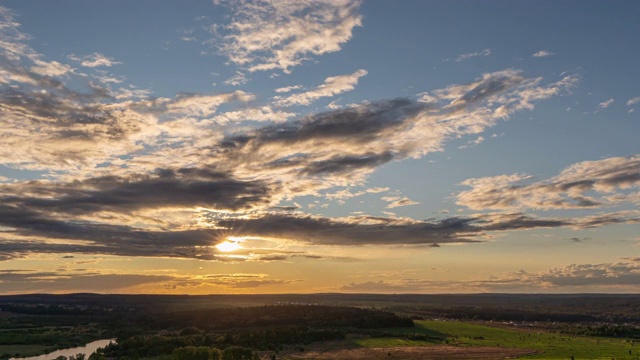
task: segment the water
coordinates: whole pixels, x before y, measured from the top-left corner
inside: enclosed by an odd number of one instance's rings
[[[74,356],[80,353],[85,354],[87,358],[92,354],[99,348],[105,347],[110,343],[115,341],[115,339],[102,339],[104,340],[99,340],[89,343],[84,346],[66,349],[57,350],[48,354],[24,358],[12,358],[8,360],[53,360],[60,356],[68,357],[73,355]]]

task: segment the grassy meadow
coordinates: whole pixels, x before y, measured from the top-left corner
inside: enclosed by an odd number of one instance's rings
[[[435,337],[442,337],[441,341],[431,341],[409,340],[393,337],[369,338],[355,339],[356,344],[365,347],[425,346],[429,346],[445,344],[462,347],[486,347],[524,348],[540,351],[538,354],[526,356],[527,359],[571,359],[572,355],[576,359],[640,359],[640,343],[634,343],[630,340],[622,339],[587,337],[577,337],[529,329],[515,329],[482,325],[458,321],[416,321],[416,327],[412,329],[396,329],[392,330],[398,335],[411,334],[424,334]]]

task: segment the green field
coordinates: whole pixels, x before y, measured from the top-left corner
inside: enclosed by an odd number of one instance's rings
[[[457,346],[484,346],[535,349],[543,353],[524,357],[528,359],[571,359],[571,355],[576,359],[640,359],[640,343],[635,344],[625,339],[600,338],[592,337],[576,337],[540,331],[501,328],[456,321],[416,321],[416,329],[396,329],[393,331],[399,335],[415,333],[433,336],[442,336],[443,341],[424,341],[408,340],[390,337],[356,339],[356,344],[365,347],[424,346],[429,346],[437,344],[447,344]]]

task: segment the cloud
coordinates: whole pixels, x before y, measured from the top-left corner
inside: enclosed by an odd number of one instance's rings
[[[116,61],[112,58],[110,58],[100,53],[95,53],[81,57],[79,57],[74,55],[70,55],[69,58],[71,60],[78,61],[82,66],[91,68],[100,67],[110,67],[118,64],[122,64],[122,62]]]
[[[636,97],[628,100],[626,104],[629,106],[632,106],[637,104],[640,103],[640,97]]]
[[[312,55],[316,56],[341,50],[342,45],[351,39],[353,29],[361,24],[362,16],[357,13],[361,1],[341,0],[333,1],[320,1],[304,0],[302,1],[270,1],[266,2],[248,1],[237,2],[233,1],[227,3],[234,12],[232,22],[225,28],[229,31],[219,39],[219,49],[234,64],[247,67],[250,72],[282,69],[285,73],[289,73],[291,68],[297,66],[310,59]]]
[[[579,238],[581,237],[573,237],[567,240],[577,243],[581,243],[587,241],[592,239],[588,237]]]
[[[609,107],[615,100],[612,98],[609,99],[603,102],[599,103],[598,108],[601,109],[605,109]]]
[[[164,285],[165,289],[178,289],[188,287],[196,287],[219,286],[229,289],[236,289],[255,288],[263,286],[281,285],[294,282],[299,280],[291,280],[269,279],[267,274],[252,274],[236,273],[234,274],[211,274],[207,275],[181,278],[177,277],[171,282]]]
[[[411,291],[416,291],[416,289],[411,289],[405,284],[397,284],[389,283],[381,280],[376,282],[372,281],[363,282],[359,283],[350,283],[339,288],[339,290],[347,292],[374,293],[404,292]]]
[[[485,138],[483,136],[479,136],[474,140],[470,140],[464,145],[462,145],[457,148],[462,149],[473,147],[474,147],[484,142]]]
[[[65,293],[81,291],[88,292],[107,293],[120,291],[143,284],[155,283],[170,280],[170,276],[158,275],[118,274],[82,273],[66,273],[35,271],[22,271],[0,270],[0,291],[5,294],[36,293]]]
[[[291,95],[285,98],[279,99],[274,103],[279,106],[309,105],[316,100],[323,97],[330,97],[344,92],[353,90],[358,82],[359,78],[366,75],[368,71],[360,69],[351,74],[330,77],[326,78],[323,84],[310,91]]]
[[[245,121],[256,121],[261,122],[270,121],[278,123],[284,122],[290,118],[294,117],[296,113],[278,110],[274,110],[268,106],[263,106],[261,107],[251,108],[229,111],[220,114],[213,117],[213,120],[221,124],[232,123],[237,123]]]
[[[445,142],[450,139],[479,133],[518,110],[531,109],[534,101],[550,97],[570,88],[574,82],[570,77],[546,86],[540,86],[541,79],[525,79],[516,71],[508,70],[484,75],[470,84],[453,86],[432,92],[430,102],[405,99],[384,100],[311,115],[279,125],[267,126],[240,134],[227,136],[218,146],[221,150],[216,156],[224,159],[237,175],[277,176],[280,182],[295,185],[288,187],[299,194],[311,194],[320,189],[318,185],[329,187],[356,184],[377,167],[391,160],[401,160],[409,157],[418,158],[435,151],[441,151]],[[321,174],[324,176],[322,184],[311,178]],[[297,196],[293,192],[288,192],[286,196]],[[309,187],[313,182],[315,189]]]
[[[467,235],[474,235],[479,233],[483,230],[474,224],[472,219],[452,218],[432,222],[395,218],[385,218],[366,216],[339,218],[324,218],[316,216],[288,214],[267,214],[256,218],[219,220],[217,225],[235,233],[240,233],[244,236],[250,236],[285,239],[290,241],[303,242],[314,244],[351,246],[352,245],[375,244],[381,245],[402,244],[463,243],[478,241],[467,238]]]
[[[4,142],[7,146],[0,149],[0,163],[17,168],[48,170],[49,180],[0,184],[0,237],[0,258],[6,260],[40,254],[97,254],[123,256],[164,257],[227,261],[276,261],[290,255],[275,251],[249,249],[237,255],[220,253],[214,246],[230,236],[268,237],[280,241],[324,245],[395,244],[442,244],[480,241],[486,231],[506,231],[512,227],[556,226],[553,222],[532,219],[488,220],[476,218],[453,218],[430,221],[370,217],[326,218],[273,210],[284,201],[305,195],[322,196],[321,191],[362,185],[368,174],[387,162],[423,156],[442,149],[447,140],[479,134],[516,111],[534,108],[533,102],[567,91],[576,82],[572,76],[544,86],[541,78],[527,79],[516,69],[488,73],[468,83],[435,90],[418,100],[405,98],[381,100],[291,119],[295,115],[266,106],[235,109],[219,113],[221,105],[253,101],[256,96],[240,91],[217,94],[179,94],[171,98],[154,98],[146,91],[112,91],[109,84],[88,82],[83,92],[66,87],[65,81],[83,80],[60,68],[57,77],[32,71],[42,57],[23,44],[25,37],[13,32],[5,37],[0,33],[8,45],[0,53],[20,61],[3,61],[1,78],[8,84],[0,93]],[[350,74],[327,78],[320,87],[288,97],[290,103],[303,104],[352,89],[366,71],[360,70]],[[589,226],[616,221],[631,221],[613,217],[592,219]],[[216,126],[231,121],[239,123],[231,133]],[[336,4],[316,3],[308,6],[335,9]],[[273,121],[277,124],[255,125],[255,121]],[[409,199],[396,199],[398,205],[411,203]]]
[[[341,190],[331,193],[323,194],[327,199],[336,200],[343,200],[364,195],[368,193],[372,193],[375,194],[385,192],[391,189],[387,187],[375,187],[356,192],[352,192],[348,189]]]
[[[623,286],[627,285],[637,287],[640,282],[640,263],[632,261],[626,261],[615,263],[587,264],[574,264],[561,268],[557,268],[551,269],[546,272],[531,275],[533,280],[548,286],[568,287],[579,286]]]
[[[532,55],[532,57],[548,57],[553,55],[555,54],[547,50],[540,50]]]
[[[274,286],[288,284],[300,280],[291,280],[271,279],[267,274],[248,274],[242,273],[220,274],[212,274],[189,276],[171,274],[166,275],[133,274],[111,273],[102,273],[95,271],[38,271],[16,270],[0,270],[0,291],[5,294],[42,293],[59,293],[82,292],[109,293],[129,291],[142,287],[154,289],[178,290],[188,288],[216,287],[227,289],[249,289],[264,286]]]
[[[277,93],[287,93],[291,91],[300,89],[303,87],[300,85],[296,85],[292,86],[289,86],[275,89],[274,91]]]
[[[36,60],[34,65],[30,70],[34,73],[42,76],[57,77],[62,76],[70,72],[72,69],[69,65],[60,63],[55,61],[48,62],[40,60]]]
[[[240,181],[232,178],[227,174],[210,169],[192,168],[182,168],[175,171],[170,169],[159,169],[153,175],[136,175],[127,177],[109,176],[94,178],[62,185],[35,181],[24,183],[20,186],[0,185],[0,197],[4,203],[23,207],[77,215],[104,211],[129,212],[141,209],[166,208],[187,208],[202,207],[220,210],[236,211],[242,209],[246,210],[255,205],[269,203],[270,192],[268,186],[258,181]],[[41,197],[31,197],[30,194],[47,194]]]
[[[461,62],[469,59],[474,57],[487,56],[491,55],[491,50],[489,49],[485,49],[480,51],[471,53],[462,54],[456,57],[455,61],[457,62]]]
[[[254,95],[238,90],[233,92],[210,95],[196,94],[179,94],[173,99],[159,99],[152,103],[152,110],[158,112],[178,113],[193,116],[201,116],[199,117],[209,116],[215,113],[220,105],[228,102],[235,101],[246,102],[254,99]]]
[[[383,200],[389,202],[389,204],[385,207],[388,208],[393,208],[407,206],[419,204],[419,202],[414,201],[408,198],[409,197],[389,196],[388,196],[380,198]]]
[[[237,86],[245,84],[248,82],[248,79],[244,73],[239,71],[236,71],[236,73],[225,81],[224,83],[227,85]]]
[[[342,286],[338,289],[346,292],[379,293],[393,293],[450,292],[523,292],[530,293],[534,291],[543,293],[554,292],[583,292],[587,289],[602,291],[614,291],[637,292],[640,281],[640,264],[632,259],[615,263],[585,264],[573,264],[559,268],[553,268],[545,271],[535,272],[520,271],[501,275],[493,275],[486,279],[464,280],[460,281],[450,280],[437,280],[414,278],[401,278],[394,280],[387,280],[352,282]]]
[[[526,184],[520,184],[524,181],[532,178],[530,176],[518,174],[471,179],[465,181],[461,184],[469,186],[473,189],[459,193],[457,197],[457,204],[476,210],[488,210],[538,209],[542,210],[565,209],[578,209],[599,208],[623,203],[636,202],[640,195],[638,191],[640,184],[640,155],[634,155],[629,157],[616,157],[593,161],[586,161],[574,164],[565,169],[558,175],[550,179]]]

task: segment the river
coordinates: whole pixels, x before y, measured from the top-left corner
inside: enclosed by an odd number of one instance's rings
[[[104,340],[99,340],[89,343],[84,346],[66,349],[57,350],[48,354],[24,358],[12,358],[8,360],[53,360],[60,356],[68,357],[73,355],[74,356],[80,353],[85,354],[87,358],[99,348],[105,347],[110,343],[115,341],[115,339],[102,339]]]

